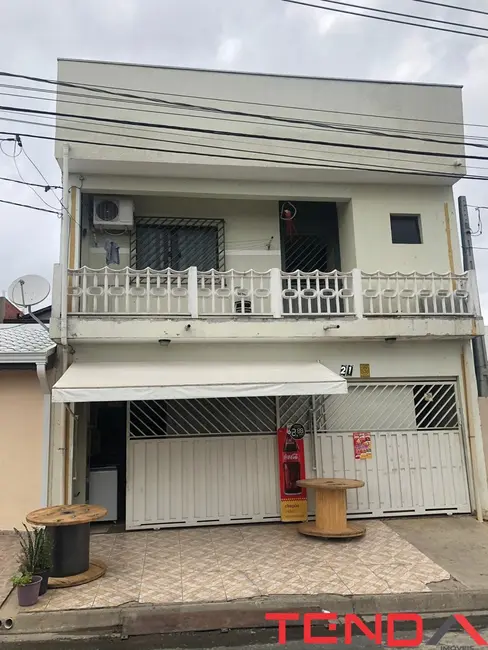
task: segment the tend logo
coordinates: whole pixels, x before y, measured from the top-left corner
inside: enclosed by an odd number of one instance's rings
[[[307,644],[319,644],[330,645],[340,643],[352,646],[354,633],[360,633],[377,645],[381,645],[385,639],[387,646],[397,648],[408,648],[420,646],[423,642],[424,633],[422,616],[415,613],[402,613],[376,614],[374,624],[369,626],[358,616],[354,614],[344,614],[344,639],[340,638],[336,635],[316,636],[312,633],[313,625],[324,624],[329,632],[336,632],[339,621],[338,614],[329,612],[317,612],[303,614],[303,641]],[[454,614],[446,620],[424,645],[436,646],[447,632],[458,625],[465,631],[478,646],[487,646],[488,642],[478,633],[464,615]],[[265,618],[269,621],[276,621],[278,625],[278,644],[287,644],[286,625],[289,620],[295,622],[300,620],[300,614],[293,612],[281,612],[279,613],[266,613]],[[410,637],[406,639],[397,638],[396,624],[408,622],[415,627]],[[386,638],[383,640],[383,629],[386,629]]]

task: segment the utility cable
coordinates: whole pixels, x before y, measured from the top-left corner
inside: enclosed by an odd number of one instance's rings
[[[141,135],[124,132],[124,138],[129,138],[147,140],[155,142],[175,143],[188,146],[204,147],[228,149],[239,152],[243,152],[247,151],[240,148],[234,148],[222,147],[218,145],[205,145],[200,142],[194,142],[152,137],[145,137]],[[353,154],[344,154],[361,158],[366,158],[370,161],[382,160],[386,160],[390,162],[410,162],[410,159],[388,156],[374,155],[373,159],[371,154],[354,152]],[[100,135],[108,135],[120,138],[120,133],[85,128],[64,124],[64,119],[61,128],[70,131],[75,131],[95,134]],[[11,118],[0,117],[0,121],[38,126],[45,128],[53,129],[54,125],[49,123]],[[287,151],[299,151],[311,153],[320,153],[315,149],[311,149],[307,147],[297,147],[281,145],[276,144],[275,148],[283,149]],[[214,141],[222,141],[228,143],[228,139],[215,136],[197,136],[187,135],[186,138],[196,138]],[[130,127],[135,130],[140,129],[142,133],[161,132],[155,129],[147,129],[143,127]],[[446,162],[435,162],[436,166],[452,168],[452,163]],[[67,121],[71,121],[75,124],[91,124],[83,120],[71,120],[64,118]],[[476,169],[488,171],[488,167],[476,166],[470,165],[470,169]],[[326,159],[320,158],[314,161],[329,161]],[[335,160],[332,162],[342,162],[347,163],[347,161]],[[251,150],[251,153],[261,153],[258,151]]]
[[[388,120],[428,123],[467,127],[488,128],[488,124],[479,124],[427,119],[387,115],[371,113],[363,113],[290,105],[285,105],[226,98],[215,98],[204,96],[155,91],[150,91],[154,95],[158,95],[196,99],[219,102],[277,108],[300,111],[327,113]],[[201,108],[201,110],[214,111],[219,110],[224,113],[252,116],[254,114],[244,113],[238,113],[207,106],[203,107],[181,102],[176,103],[154,97],[135,94],[133,89],[122,87],[112,87],[110,91],[106,87],[93,84],[84,85],[45,78],[36,77],[11,73],[4,71],[0,71],[0,76],[12,78],[18,78],[51,85],[86,90],[92,93],[96,92],[122,98],[141,99],[150,103],[167,104],[177,107]],[[39,92],[46,92],[62,93],[58,88],[53,91],[31,87],[22,87]],[[89,97],[93,98],[93,95],[78,95],[73,96]],[[8,87],[10,86],[0,83],[0,87]],[[362,83],[379,83],[377,82],[363,81]],[[233,73],[237,75],[246,73]],[[132,91],[131,93],[120,91]],[[328,79],[320,79],[323,81]]]
[[[165,100],[151,98],[151,101],[160,105],[162,104],[177,108],[194,109],[228,115],[250,117],[271,121],[294,124],[331,127],[329,123],[311,121],[303,119],[252,113],[198,105],[190,104],[186,102],[169,102]],[[91,90],[89,87],[78,84],[73,84],[69,82],[60,82],[34,77],[21,76],[34,81],[62,86],[75,87],[87,90]],[[385,137],[391,137],[390,135],[380,131],[358,126],[359,131],[339,125],[336,130],[364,133],[368,133]],[[96,92],[123,97],[127,97],[131,99],[140,99],[141,96],[125,93],[120,93],[104,89],[97,89]],[[455,143],[451,140],[447,141],[442,141],[434,139],[416,138],[405,135],[393,137],[401,137],[407,139],[417,139],[451,145]],[[0,76],[20,76],[12,73],[0,72]],[[4,110],[9,110],[9,107],[0,107]],[[58,114],[54,112],[47,112],[51,114]],[[85,117],[91,119],[89,115]],[[154,126],[153,123],[148,126]],[[474,144],[473,146],[482,146]],[[80,117],[75,115],[72,117]]]
[[[318,0],[321,2],[353,8],[362,9],[376,13],[391,15],[413,19],[420,19],[424,21],[437,23],[469,29],[476,29],[482,31],[488,32],[488,28],[473,25],[427,17],[416,14],[409,14],[371,7],[343,2],[339,0]]]
[[[430,5],[432,5],[466,12],[475,13],[488,16],[488,11],[485,11],[477,9],[459,6],[457,5],[452,5],[432,0],[413,0],[413,1]]]
[[[46,185],[34,183],[7,177],[0,177],[0,181],[12,182],[13,183],[27,185],[40,188],[45,190],[46,191],[51,188],[58,189],[62,189],[61,186],[57,186],[49,184],[50,185]]]
[[[15,159],[14,157],[13,162],[20,178],[31,190],[43,204],[52,210],[55,210],[54,206],[50,205],[38,192],[35,187],[28,184],[23,177],[18,165],[16,157]],[[51,189],[50,186],[46,186],[48,191]]]
[[[364,168],[340,166],[326,166],[309,163],[302,163],[298,161],[282,161],[274,159],[255,157],[251,158],[243,156],[232,156],[224,154],[197,152],[188,152],[172,149],[166,149],[151,147],[145,147],[133,145],[95,141],[72,139],[70,138],[70,143],[77,144],[84,144],[132,150],[147,151],[153,151],[163,153],[171,153],[181,155],[188,155],[202,157],[218,158],[236,160],[243,160],[251,162],[267,162],[276,164],[302,166],[322,169],[327,170],[341,169],[351,171],[366,171],[413,176],[426,177],[430,178],[435,177],[463,180],[488,180],[488,176],[463,175],[454,173],[451,174],[442,172],[428,172],[416,170],[401,170],[393,169],[385,170],[373,168]],[[21,137],[30,137],[43,140],[52,141],[66,142],[66,138],[28,133],[20,133]],[[11,132],[1,131],[5,134],[10,134]]]
[[[300,0],[281,0],[284,2],[308,7],[321,9],[326,11],[330,11],[343,14],[369,18],[386,22],[423,28],[438,31],[453,33],[458,35],[462,35],[486,39],[488,39],[488,35],[469,32],[465,32],[431,25],[402,21],[396,19],[349,11],[342,9],[332,8],[332,7],[307,3]],[[329,0],[320,0],[323,2],[327,2]]]
[[[17,206],[26,208],[34,210],[46,212],[51,213],[58,215],[60,213],[57,211],[39,207],[31,205],[15,202],[3,199],[0,199],[0,203],[2,203]]]
[[[448,132],[422,131],[411,129],[404,129],[385,126],[377,127],[368,127],[358,124],[346,122],[313,122],[322,126],[315,126],[309,125],[304,121],[300,124],[295,124],[294,128],[309,131],[340,130],[346,132],[350,128],[365,129],[370,128],[381,128],[388,137],[396,137],[394,133],[403,133],[415,135],[421,135],[445,137],[452,137]],[[58,96],[58,104],[72,104],[78,106],[85,106],[101,108],[107,108],[111,110],[120,110],[116,105],[101,103],[86,102],[75,100],[64,99],[63,96],[68,96],[93,99],[93,95],[52,90],[34,89],[39,92],[51,93]],[[146,108],[155,104],[149,102],[145,102],[138,100],[123,100],[119,98],[105,98],[113,102],[124,102],[123,111],[141,112],[162,115],[177,115],[173,112],[166,111],[162,108],[158,109]],[[26,94],[12,93],[0,91],[0,96],[11,97],[22,100],[30,99],[52,103],[52,98]],[[236,119],[226,116],[226,122],[235,122],[239,124],[251,124],[255,126],[262,124],[255,120]],[[465,135],[464,142],[468,146],[470,140],[479,140],[488,141],[488,136],[471,134]],[[219,116],[199,114],[197,119],[220,120]],[[178,117],[193,118],[196,108],[190,113],[177,113]],[[289,128],[289,124],[279,122],[274,124],[274,128]],[[128,101],[136,106],[127,106]],[[14,86],[14,88],[21,89],[26,87]],[[9,87],[0,83],[0,87]],[[453,134],[453,138],[458,136]]]
[[[456,153],[444,153],[432,151],[425,151],[387,147],[375,145],[365,145],[287,137],[274,135],[230,131],[178,125],[144,122],[97,116],[79,116],[71,113],[14,107],[0,105],[0,110],[22,113],[74,118],[81,117],[86,120],[102,123],[117,124],[125,126],[142,126],[146,127],[173,130],[181,132],[219,135],[247,138],[255,140],[286,142],[296,142],[302,144],[353,149],[358,149],[370,151],[381,151],[419,156],[419,155],[432,157],[461,159],[488,160],[488,157]],[[488,145],[477,143],[468,145],[485,149]],[[453,142],[441,142],[445,144],[452,146]]]

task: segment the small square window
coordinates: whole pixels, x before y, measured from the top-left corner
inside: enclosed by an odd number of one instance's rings
[[[391,214],[390,217],[392,240],[392,244],[421,244],[422,242],[421,238],[420,215],[409,215]]]

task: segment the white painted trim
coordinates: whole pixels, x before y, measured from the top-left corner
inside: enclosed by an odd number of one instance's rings
[[[56,347],[55,343],[54,345],[43,352],[31,353],[22,353],[18,352],[6,353],[0,353],[0,366],[4,364],[41,364],[45,365],[48,358],[50,356],[55,352]]]
[[[238,250],[230,249],[226,249],[225,252],[226,255],[247,256],[255,256],[253,255],[259,256],[263,255],[270,256],[277,256],[281,255],[281,249],[263,250],[244,250],[240,249]]]

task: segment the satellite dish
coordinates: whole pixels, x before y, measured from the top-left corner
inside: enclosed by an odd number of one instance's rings
[[[8,290],[8,297],[10,301],[17,306],[29,308],[42,302],[49,296],[50,290],[50,284],[46,279],[41,276],[35,275],[26,275],[19,278],[12,283]]]

